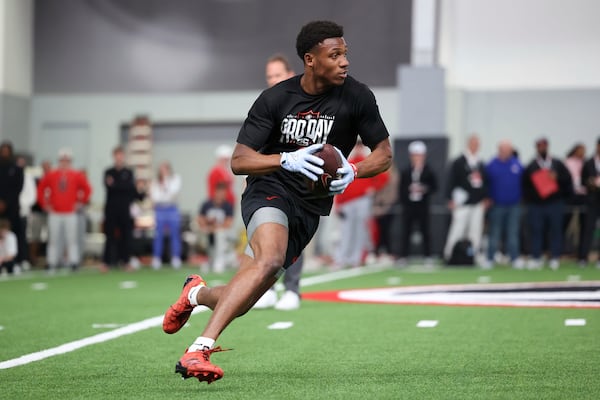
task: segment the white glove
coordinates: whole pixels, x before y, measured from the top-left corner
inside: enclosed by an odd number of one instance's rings
[[[321,144],[314,144],[310,146],[302,148],[293,152],[287,152],[281,153],[280,165],[285,169],[291,172],[298,172],[304,175],[313,181],[317,181],[319,176],[325,172],[319,167],[324,164],[324,160],[312,154],[322,149],[323,145]]]
[[[338,152],[342,159],[343,166],[337,169],[338,179],[331,181],[329,188],[330,188],[329,193],[330,195],[334,195],[343,193],[348,186],[353,182],[357,175],[357,170],[355,165],[348,162],[348,161],[337,147],[335,147],[336,151]]]

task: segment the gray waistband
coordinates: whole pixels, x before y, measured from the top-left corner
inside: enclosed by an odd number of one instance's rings
[[[253,258],[254,258],[254,254],[250,246],[250,241],[253,234],[259,225],[266,223],[278,223],[288,228],[288,219],[284,212],[277,208],[273,207],[264,207],[255,211],[248,224],[247,229],[247,236],[248,244],[245,250],[245,254]]]

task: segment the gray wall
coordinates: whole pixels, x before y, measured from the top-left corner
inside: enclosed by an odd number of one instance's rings
[[[359,0],[306,0],[302,1],[260,0],[227,1],[221,0],[57,0],[51,1],[37,0],[35,4],[34,91],[38,93],[177,92],[191,92],[201,90],[234,90],[257,89],[264,87],[264,60],[274,52],[284,52],[295,64],[295,69],[300,72],[301,62],[295,51],[295,38],[301,26],[313,19],[332,19],[345,27],[345,37],[350,47],[351,73],[371,86],[394,86],[396,65],[410,61],[411,13],[412,0],[377,0],[376,5]]]
[[[22,96],[5,93],[0,93],[0,139],[5,140],[9,140],[13,143],[15,151],[20,152],[27,152],[30,148],[30,133],[29,124],[30,100],[28,96]]]

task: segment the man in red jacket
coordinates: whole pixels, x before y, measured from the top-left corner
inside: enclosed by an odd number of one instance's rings
[[[80,254],[77,235],[77,210],[89,201],[91,190],[88,180],[83,173],[72,168],[71,164],[72,156],[70,149],[61,149],[59,153],[59,160],[58,167],[45,175],[41,180],[38,186],[38,197],[41,207],[48,212],[48,221],[49,237],[47,253],[47,260],[49,271],[53,272],[61,260],[64,245],[66,246],[69,264],[73,270],[78,269],[80,261]]]

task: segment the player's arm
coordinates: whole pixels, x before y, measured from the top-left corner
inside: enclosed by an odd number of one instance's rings
[[[279,154],[274,154],[268,155],[262,154],[248,146],[240,143],[237,143],[234,149],[231,160],[231,168],[234,174],[239,175],[264,175],[279,170],[281,167]]]
[[[337,171],[338,177],[329,184],[329,194],[334,195],[343,193],[348,186],[357,178],[367,178],[372,177],[387,170],[391,165],[392,154],[389,139],[385,138],[371,148],[372,152],[364,160],[354,164],[349,162],[338,148],[336,148],[342,159],[343,165]]]
[[[312,154],[323,148],[322,144],[314,144],[310,146],[301,148],[293,152],[285,152],[280,154],[268,155],[262,154],[248,146],[237,143],[232,156],[231,167],[234,174],[241,175],[264,175],[276,171],[281,168],[285,169],[291,172],[300,173],[312,180],[316,181],[323,172],[322,166],[324,162],[322,159]]]
[[[373,147],[370,154],[362,161],[355,164],[357,169],[356,174],[356,178],[366,178],[374,176],[389,169],[392,163],[392,151],[390,141],[386,138]]]

